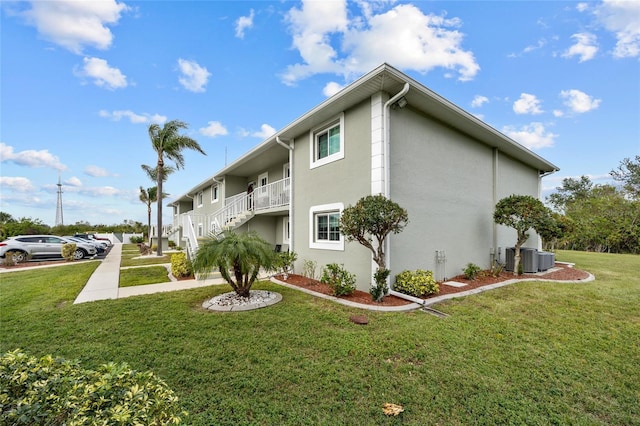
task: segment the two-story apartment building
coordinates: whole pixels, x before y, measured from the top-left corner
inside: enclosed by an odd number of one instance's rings
[[[368,194],[383,194],[407,209],[410,222],[403,232],[389,237],[388,266],[394,275],[406,269],[430,269],[439,279],[456,276],[469,261],[487,268],[494,258],[504,260],[504,250],[515,243],[515,231],[493,223],[493,209],[498,200],[514,193],[539,197],[542,176],[557,171],[557,167],[389,65],[383,64],[294,121],[231,164],[195,186],[169,204],[174,210],[174,241],[192,250],[197,248],[197,240],[228,226],[241,231],[254,230],[279,249],[295,251],[298,255],[296,270],[300,271],[304,260],[315,260],[319,267],[332,262],[342,264],[358,277],[357,288],[368,291],[373,265],[370,251],[355,242],[346,242],[338,227],[341,211]],[[533,234],[527,246],[538,247],[538,237]]]

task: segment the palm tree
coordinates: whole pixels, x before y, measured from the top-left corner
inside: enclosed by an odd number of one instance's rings
[[[179,120],[173,120],[166,123],[161,128],[159,124],[154,123],[149,126],[148,131],[152,146],[157,155],[156,178],[157,176],[157,193],[162,194],[163,183],[167,174],[167,166],[165,166],[165,160],[169,160],[175,162],[175,169],[180,169],[184,167],[184,157],[181,151],[185,148],[195,150],[205,155],[206,154],[195,140],[187,136],[179,134],[180,129],[187,129],[189,125]],[[157,197],[157,255],[162,256],[162,197]]]
[[[240,297],[249,297],[250,289],[257,278],[260,269],[272,270],[275,263],[275,253],[271,245],[254,232],[239,234],[232,231],[224,233],[224,238],[219,240],[214,237],[208,239],[198,248],[193,264],[195,274],[209,274],[215,267],[219,270],[222,276]]]
[[[151,218],[152,208],[151,210],[152,203],[157,202],[157,187],[153,187],[145,189],[140,185],[140,192],[139,197],[140,201],[144,203],[147,207],[148,219],[147,236],[150,240],[151,234],[150,236],[151,228]],[[162,197],[164,198],[165,193]]]

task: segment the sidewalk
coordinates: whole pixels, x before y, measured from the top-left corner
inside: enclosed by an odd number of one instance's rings
[[[124,298],[139,295],[145,295],[154,293],[188,289],[220,284],[226,283],[222,278],[214,278],[202,280],[187,280],[156,284],[119,288],[120,265],[122,253],[122,244],[114,244],[109,253],[90,277],[87,283],[75,300],[73,304],[102,300]]]

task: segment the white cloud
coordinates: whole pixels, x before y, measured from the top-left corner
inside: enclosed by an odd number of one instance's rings
[[[245,29],[251,29],[253,26],[254,10],[251,8],[249,16],[242,16],[236,20],[236,29],[235,36],[238,38],[243,39],[245,34]]]
[[[617,58],[634,57],[640,56],[640,1],[611,0],[604,0],[602,4],[597,9],[595,13],[598,19],[605,27],[609,31],[615,34],[617,41],[616,46],[613,52],[613,56]]]
[[[134,124],[151,123],[163,124],[167,121],[167,117],[157,114],[152,115],[147,113],[138,114],[133,112],[129,110],[116,110],[111,112],[104,110],[99,111],[99,117],[109,118],[114,121],[119,121],[123,118],[128,118],[130,122]]]
[[[179,79],[180,84],[186,89],[193,92],[204,92],[209,78],[211,74],[206,68],[201,66],[196,62],[182,59],[178,59],[179,68],[182,75]]]
[[[521,93],[520,98],[514,102],[513,107],[513,111],[517,114],[534,114],[532,115],[540,114],[544,111],[540,108],[541,101],[534,95],[526,93]]]
[[[571,36],[572,39],[576,40],[575,44],[573,45],[562,54],[563,57],[570,58],[574,56],[579,56],[579,62],[584,62],[594,58],[598,50],[596,36],[593,34],[584,32],[586,33],[578,33]]]
[[[564,116],[564,112],[561,110],[553,110],[553,115],[556,117],[562,117]]]
[[[410,69],[425,73],[439,67],[448,70],[448,75],[457,72],[459,81],[471,80],[480,69],[472,53],[461,48],[463,36],[457,29],[461,24],[458,18],[449,19],[431,14],[427,15],[411,4],[401,4],[385,12],[376,14],[370,4],[363,2],[359,3],[365,13],[348,20],[346,1],[318,2],[320,1],[304,1],[300,9],[293,7],[286,16],[293,36],[293,46],[302,58],[302,62],[288,66],[282,77],[285,84],[294,84],[300,80],[319,73],[334,73],[349,78],[367,71],[384,62],[388,62],[402,69]]]
[[[543,124],[538,122],[533,122],[518,129],[512,126],[505,126],[502,131],[508,136],[529,149],[536,149],[548,147],[552,147],[554,144],[554,140],[558,135],[546,131]]]
[[[119,189],[109,186],[102,187],[94,187],[82,188],[77,192],[84,195],[95,197],[112,196],[120,195],[123,191]]]
[[[589,7],[588,3],[578,3],[576,6],[576,10],[580,11],[578,12],[583,12],[589,9]]]
[[[84,65],[81,70],[76,69],[75,74],[80,77],[87,77],[93,79],[94,85],[112,90],[127,87],[127,78],[118,68],[110,67],[106,60],[93,57],[86,57],[83,59]]]
[[[326,97],[330,97],[337,93],[345,87],[336,82],[328,82],[323,89],[323,93]]]
[[[0,187],[7,189],[11,191],[20,192],[31,192],[35,191],[35,188],[29,179],[24,177],[14,177],[0,176]]]
[[[74,176],[68,179],[63,182],[65,186],[66,185],[76,187],[80,187],[83,185],[80,179]]]
[[[579,90],[573,89],[569,90],[564,90],[560,92],[560,97],[564,100],[564,104],[574,113],[584,113],[598,108],[599,104],[601,103],[601,99],[596,99]]]
[[[84,172],[86,174],[93,177],[104,177],[109,176],[109,172],[105,169],[98,166],[93,165],[89,165],[85,167]]]
[[[262,124],[261,126],[261,130],[256,132],[252,132],[251,136],[258,137],[264,139],[268,138],[272,136],[276,133],[276,129],[271,126],[267,124]]]
[[[42,150],[38,151],[32,150],[27,150],[18,152],[14,152],[14,148],[1,142],[0,145],[0,162],[12,162],[19,165],[35,168],[48,167],[60,171],[67,170],[67,166],[61,163],[57,156],[52,155],[48,150]]]
[[[480,107],[484,104],[489,102],[489,100],[487,97],[480,95],[476,95],[472,101],[471,104],[472,107],[476,108]]]
[[[199,129],[200,134],[205,135],[203,136],[213,137],[227,135],[228,133],[227,129],[218,121],[209,121],[208,126]]]
[[[113,35],[107,26],[117,24],[123,12],[129,9],[124,3],[119,3],[114,0],[92,1],[59,0],[55,1],[30,1],[31,9],[22,12],[28,23],[36,27],[38,32],[45,38],[75,53],[80,54],[84,46],[91,46],[101,49],[107,49],[112,43]]]

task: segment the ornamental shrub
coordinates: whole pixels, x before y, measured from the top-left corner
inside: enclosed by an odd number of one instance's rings
[[[110,363],[102,365],[95,371],[81,368],[78,361],[70,361],[48,355],[38,359],[18,350],[5,353],[0,357],[0,424],[13,425],[59,425],[138,424],[142,425],[179,424],[187,413],[181,410],[178,399],[165,383],[151,372],[137,372],[124,363]]]
[[[177,278],[184,277],[193,276],[193,271],[191,261],[187,258],[186,253],[182,252],[171,254],[171,272],[173,276]]]
[[[482,272],[482,268],[472,263],[468,263],[466,267],[467,268],[463,268],[463,272],[466,279],[470,280],[474,280],[478,278],[481,274]]]
[[[131,244],[139,244],[144,242],[144,237],[142,236],[131,236],[129,239]]]
[[[377,270],[374,274],[374,285],[371,287],[369,292],[372,297],[373,301],[381,302],[384,297],[388,292],[387,279],[391,271],[387,269]]]
[[[417,297],[423,297],[439,292],[439,285],[434,279],[432,271],[418,269],[414,271],[406,270],[396,276],[396,282],[393,290]]]
[[[326,265],[326,266],[323,270],[321,282],[328,285],[332,288],[334,296],[346,296],[352,294],[355,290],[356,275],[350,273],[344,269],[343,265],[339,265],[334,263]]]
[[[74,243],[67,243],[62,245],[61,250],[61,254],[63,258],[67,261],[73,261],[74,259],[74,254],[76,250],[76,244]]]

